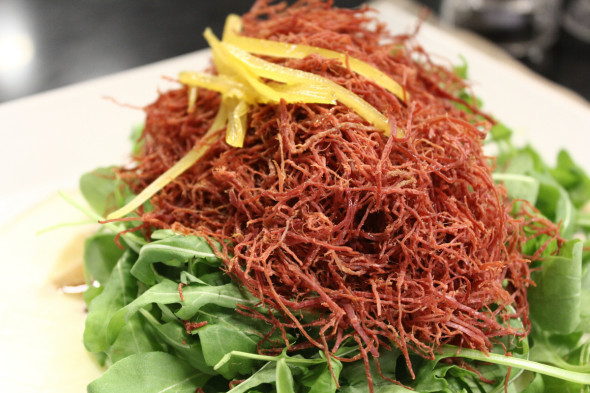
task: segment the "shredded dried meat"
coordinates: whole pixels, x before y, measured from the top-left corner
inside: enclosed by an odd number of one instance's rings
[[[225,245],[223,252],[227,272],[277,314],[263,315],[244,307],[241,312],[274,324],[277,329],[298,328],[306,339],[303,346],[314,346],[332,354],[348,339],[358,343],[367,368],[369,356],[379,357],[378,348],[394,346],[402,350],[409,364],[410,351],[432,359],[438,347],[446,343],[487,351],[497,337],[526,334],[529,325],[526,289],[529,284],[529,258],[519,252],[526,239],[523,228],[527,210],[514,219],[504,189],[493,183],[489,158],[482,151],[483,141],[490,124],[476,109],[458,110],[459,94],[467,85],[447,68],[434,64],[411,35],[392,36],[371,14],[370,9],[349,10],[332,8],[329,1],[301,1],[291,7],[259,0],[243,19],[244,36],[315,46],[345,53],[377,67],[402,85],[411,98],[405,103],[381,87],[348,70],[342,63],[313,54],[303,59],[265,58],[281,65],[318,74],[344,86],[387,115],[393,127],[404,129],[404,137],[387,137],[344,105],[297,104],[259,105],[250,110],[244,148],[231,148],[220,138],[200,161],[150,199],[155,209],[141,215],[144,227],[166,228],[209,236]],[[121,170],[121,175],[138,192],[190,151],[210,126],[220,104],[219,93],[199,88],[197,104],[189,112],[187,88],[162,93],[156,102],[146,108],[147,118],[143,135],[144,144],[133,169]],[[545,222],[538,229],[555,237],[558,229]],[[506,322],[519,318],[526,328],[520,329]]]

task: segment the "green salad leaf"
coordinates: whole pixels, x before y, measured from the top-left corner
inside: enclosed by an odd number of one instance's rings
[[[570,240],[561,249],[559,255],[547,257],[542,263],[542,270],[533,273],[532,278],[537,285],[529,289],[530,314],[532,319],[544,328],[544,330],[560,334],[567,334],[572,332],[580,325],[581,302],[582,244],[581,240]]]
[[[133,267],[133,275],[143,282],[148,285],[154,285],[156,282],[156,276],[150,266],[155,263],[163,263],[169,266],[173,266],[180,267],[190,259],[215,266],[219,264],[219,260],[205,239],[197,236],[172,236],[160,240],[154,241],[143,246],[139,254],[139,258]]]
[[[121,360],[108,369],[105,374],[88,385],[88,393],[117,392],[136,393],[159,393],[163,392],[188,393],[193,393],[208,380],[209,376],[198,371],[182,360],[172,355],[162,352],[151,352],[134,354]]]
[[[136,298],[138,289],[137,282],[130,274],[131,267],[135,259],[133,252],[128,250],[121,257],[113,269],[108,280],[104,286],[102,292],[91,301],[88,308],[88,315],[86,319],[86,326],[84,332],[84,343],[87,349],[91,352],[106,352],[109,348],[110,343],[107,339],[107,329],[109,321],[118,311]]]

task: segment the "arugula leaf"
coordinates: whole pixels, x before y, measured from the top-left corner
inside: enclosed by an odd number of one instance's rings
[[[337,391],[337,386],[334,377],[338,380],[343,367],[342,363],[336,359],[330,358],[331,366],[334,376],[331,372],[327,362],[310,368],[305,374],[302,380],[302,384],[310,388],[309,393],[333,393]],[[326,359],[324,353],[320,351],[320,356],[322,359]]]
[[[232,309],[225,309],[215,306],[209,306],[199,312],[198,322],[207,321],[206,325],[196,330],[201,342],[204,359],[209,366],[216,366],[225,356],[233,351],[237,351],[249,353],[256,353],[258,343],[263,335],[269,330],[269,326],[264,326],[258,321],[254,321],[237,313]],[[229,380],[239,374],[245,375],[250,374],[254,366],[252,359],[243,358],[238,361],[233,360],[215,369],[215,370]]]
[[[267,362],[257,371],[244,381],[229,391],[227,393],[244,393],[248,392],[255,393],[249,389],[265,384],[270,384],[275,382],[276,378],[276,362]]]
[[[151,313],[144,309],[138,310],[152,327],[154,331],[154,335],[158,337],[161,342],[167,346],[167,351],[180,358],[185,360],[198,370],[206,374],[212,375],[216,374],[212,367],[207,364],[204,358],[201,343],[192,336],[187,333],[185,327],[180,324],[175,318],[172,322],[160,323]]]
[[[133,355],[119,361],[112,366],[100,377],[88,385],[87,393],[161,393],[165,392],[186,393],[194,393],[196,389],[204,385],[210,377],[194,369],[184,361],[164,352],[150,352]]]
[[[276,387],[277,393],[295,393],[293,375],[284,357],[282,357],[277,361],[276,368],[276,372],[275,376],[276,382]]]
[[[588,385],[583,385],[565,381],[557,378],[547,377],[543,377],[543,381],[544,387],[543,393],[588,393]]]
[[[468,63],[464,56],[460,55],[461,64],[459,65],[455,65],[453,68],[453,73],[458,76],[462,79],[467,79],[468,77],[468,72],[469,70]]]
[[[86,272],[90,274],[94,279],[103,284],[107,281],[115,265],[125,251],[116,246],[115,240],[115,234],[102,232],[98,232],[90,238],[86,239],[84,247],[84,263]]]
[[[531,380],[527,387],[522,390],[517,389],[517,391],[521,391],[523,393],[541,393],[545,392],[545,388],[543,378],[540,374],[536,374],[530,373],[533,377],[532,382]]]
[[[493,177],[495,181],[500,182],[505,185],[509,198],[525,200],[534,205],[536,203],[539,194],[540,182],[533,177],[521,174],[507,173],[495,173]]]
[[[513,150],[498,159],[504,164],[501,173],[494,174],[494,178],[501,180],[506,179],[505,185],[511,197],[520,197],[532,201],[532,197],[536,194],[534,205],[546,217],[556,223],[561,222],[561,234],[565,237],[571,237],[575,231],[576,221],[576,209],[571,200],[567,190],[551,175],[551,169],[543,161],[535,150],[529,146],[519,150]],[[537,185],[534,183],[538,183],[538,191],[534,192]],[[527,180],[526,177],[536,180]],[[527,187],[526,181],[530,183]]]
[[[590,287],[582,284],[580,299],[581,299],[580,304],[581,308],[580,313],[580,323],[576,330],[576,331],[590,333]]]
[[[559,255],[547,257],[542,264],[542,270],[533,273],[532,277],[537,285],[529,289],[528,298],[529,298],[531,319],[537,322],[544,330],[562,334],[572,333],[580,323],[581,292],[582,242],[578,240],[573,240],[566,243],[562,248]]]
[[[183,288],[184,301],[181,300],[178,288],[178,284],[170,280],[166,280],[153,286],[132,302],[112,315],[108,323],[107,334],[108,342],[112,343],[117,338],[127,319],[144,307],[153,303],[162,304],[170,304],[179,303],[183,305],[176,314],[180,319],[187,320],[191,319],[201,308],[207,305],[216,305],[233,310],[240,304],[244,304],[255,305],[259,301],[252,297],[246,297],[235,283],[218,286],[205,286],[192,284]]]
[[[133,146],[132,149],[133,154],[135,155],[139,153],[143,147],[144,143],[144,139],[142,137],[143,132],[144,128],[144,124],[141,124],[134,127],[133,128],[131,133],[130,134],[129,138]]]
[[[352,363],[344,364],[341,375],[346,384],[343,383],[340,392],[345,393],[370,393],[366,375],[364,362],[361,360]],[[370,369],[375,393],[408,393],[416,391],[394,384],[384,379],[379,376],[374,360],[370,359]],[[398,359],[402,358],[400,350],[394,349],[390,351],[381,351],[379,359],[381,369],[384,375],[389,378],[400,380],[401,374],[398,374],[397,369]]]
[[[154,285],[156,282],[156,277],[151,267],[152,264],[159,262],[163,263],[169,266],[183,266],[188,260],[193,259],[211,265],[219,265],[220,261],[205,239],[195,236],[187,236],[175,235],[177,236],[168,237],[145,245],[140,251],[138,261],[133,267],[132,274],[141,281],[148,285]]]
[[[96,213],[102,216],[112,207],[114,202],[113,197],[117,186],[116,181],[115,167],[102,167],[81,176],[79,186],[83,196]]]
[[[128,249],[121,257],[112,271],[109,280],[107,281],[101,294],[95,297],[89,305],[84,334],[84,344],[90,352],[102,352],[108,350],[110,343],[107,339],[107,329],[109,321],[116,312],[131,302],[137,295],[137,282],[130,274],[131,267],[136,259],[136,254]]]
[[[155,340],[148,325],[146,327],[146,321],[142,318],[140,314],[134,314],[125,325],[117,339],[110,347],[107,354],[111,365],[126,357],[135,354],[166,350],[165,346]]]
[[[181,309],[175,314],[182,319],[190,319],[203,307],[207,305],[215,305],[234,310],[238,304],[254,306],[260,301],[234,283],[217,286],[205,286],[194,284],[187,286],[183,288],[184,299]]]
[[[541,181],[539,192],[539,197],[536,206],[546,217],[557,223],[561,222],[561,234],[565,237],[570,237],[573,235],[575,224],[575,210],[567,193],[560,185],[552,181]]]
[[[583,169],[576,165],[567,151],[561,150],[558,155],[557,160],[557,166],[553,169],[550,172],[554,179],[562,186],[566,189],[575,207],[580,208],[590,200],[590,179]]]
[[[497,123],[492,127],[490,131],[490,135],[493,141],[500,142],[505,142],[510,141],[510,140],[512,136],[512,130],[504,124],[502,123]]]

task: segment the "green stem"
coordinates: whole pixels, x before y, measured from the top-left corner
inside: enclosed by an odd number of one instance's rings
[[[480,351],[469,349],[462,349],[452,346],[446,346],[442,348],[442,353],[438,356],[441,358],[454,357],[458,357],[498,364],[534,372],[571,382],[581,384],[590,385],[590,374],[572,371],[532,361],[509,356],[492,353],[487,355]]]
[[[84,220],[72,222],[66,222],[53,225],[42,229],[36,232],[37,237],[38,236],[59,229],[68,227],[79,226],[83,225],[96,224],[96,221],[86,219],[88,220]]]
[[[86,215],[96,223],[103,221],[106,219],[88,208],[81,205],[68,195],[61,191],[59,191],[59,195],[68,203],[78,210]],[[126,233],[122,235],[125,240],[129,242],[131,247],[134,243],[139,246],[145,244],[145,241],[138,237],[130,233]],[[126,229],[120,225],[110,222],[100,224],[110,229],[116,233],[122,232]]]
[[[214,367],[214,370],[217,370],[230,360],[231,357],[237,357],[250,359],[270,362],[273,361],[277,361],[283,357],[287,363],[303,365],[312,365],[326,363],[326,360],[322,359],[313,359],[297,358],[289,357],[284,355],[272,356],[261,355],[252,353],[237,351],[232,351],[226,354]]]

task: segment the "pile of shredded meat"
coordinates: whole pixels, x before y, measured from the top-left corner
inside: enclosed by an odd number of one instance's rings
[[[253,309],[241,308],[241,312],[274,324],[288,343],[287,329],[298,328],[304,340],[289,344],[291,349],[315,346],[333,355],[346,339],[358,343],[367,368],[369,356],[378,357],[380,348],[399,347],[409,362],[409,352],[432,358],[440,345],[447,343],[487,351],[498,337],[526,334],[529,322],[526,294],[530,259],[519,251],[526,240],[523,223],[530,218],[522,211],[521,218],[514,218],[504,189],[494,184],[490,159],[482,152],[483,140],[492,122],[459,96],[468,86],[447,67],[436,65],[415,41],[414,34],[392,36],[367,7],[355,10],[333,8],[329,2],[317,0],[300,1],[291,7],[259,0],[243,18],[243,36],[314,46],[345,53],[378,68],[403,86],[408,97],[405,102],[337,61],[311,55],[303,59],[264,58],[281,65],[318,74],[354,92],[387,116],[393,129],[403,129],[403,135],[393,132],[389,138],[345,105],[303,104],[261,104],[250,109],[244,148],[229,147],[221,136],[198,162],[152,198],[153,211],[139,211],[143,223],[138,228],[171,228],[179,232],[203,235],[224,245],[223,256],[228,273],[273,312],[264,315]],[[120,169],[120,175],[138,193],[193,148],[210,126],[220,105],[219,93],[199,88],[195,110],[188,112],[187,87],[160,94],[156,102],[146,108],[147,117],[141,146],[132,169]],[[524,330],[509,325],[508,320],[521,319]],[[539,230],[556,235],[556,228],[540,226]]]

